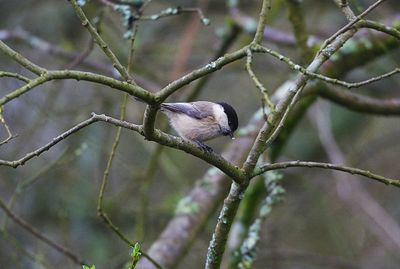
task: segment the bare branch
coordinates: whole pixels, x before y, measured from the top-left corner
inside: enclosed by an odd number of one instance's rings
[[[28,70],[37,75],[39,75],[44,74],[47,70],[33,63],[26,58],[20,54],[13,50],[2,41],[0,39],[0,51],[1,51],[10,58],[12,59]]]
[[[354,13],[350,7],[348,1],[349,0],[334,0],[335,3],[341,10],[345,15],[348,21],[352,21],[356,19],[356,17]]]
[[[135,81],[131,78],[126,69],[120,62],[113,52],[111,50],[108,45],[101,37],[94,26],[92,25],[81,8],[77,3],[76,0],[68,0],[71,4],[75,12],[81,21],[83,26],[87,28],[92,37],[99,46],[103,51],[106,56],[110,59],[113,64],[113,65],[118,71],[121,75],[123,79],[130,83],[134,85],[136,85]]]
[[[267,18],[267,13],[271,8],[271,4],[270,0],[263,0],[261,9],[260,14],[258,19],[258,23],[256,31],[252,43],[257,44],[261,44],[262,38],[263,40],[264,31],[266,26]]]
[[[268,91],[264,86],[259,80],[253,71],[251,66],[252,62],[252,53],[250,49],[246,50],[247,55],[246,64],[246,69],[250,77],[253,81],[256,86],[259,90],[261,94],[262,98],[262,107],[264,114],[264,116],[267,120],[267,114],[265,110],[265,103],[267,104],[271,112],[274,113],[275,111],[275,105],[271,100],[268,94]]]
[[[176,91],[186,85],[196,80],[220,69],[224,66],[245,57],[246,55],[246,51],[247,47],[245,47],[233,52],[225,55],[215,60],[200,68],[195,70],[184,76],[170,83],[165,87],[158,92],[157,91],[156,98],[161,102],[163,101]]]
[[[92,116],[90,119],[84,121],[65,132],[60,135],[56,137],[50,142],[34,151],[27,154],[23,157],[17,160],[13,161],[0,160],[0,165],[10,166],[14,168],[19,167],[17,166],[23,165],[28,161],[35,157],[39,156],[39,155],[48,150],[58,143],[63,140],[67,137],[75,133],[81,129],[99,120]]]
[[[298,50],[300,51],[301,64],[307,63],[311,60],[313,56],[313,52],[311,48],[308,44],[309,37],[309,33],[308,33],[306,21],[304,16],[303,3],[302,1],[294,0],[286,0],[288,7],[289,15],[289,19],[291,23],[293,29],[293,33],[295,37]]]
[[[378,0],[373,4],[369,6],[366,10],[357,16],[351,21],[343,27],[336,32],[336,33],[326,40],[325,40],[318,53],[318,54],[323,53],[324,53],[324,51],[330,43],[331,43],[338,37],[354,26],[354,25],[368,14],[377,7],[383,2],[386,0]]]
[[[400,98],[393,98],[381,100],[376,98],[371,97],[344,90],[337,89],[333,87],[324,87],[319,91],[319,95],[324,98],[344,106],[348,109],[364,113],[373,114],[392,116],[400,115]]]
[[[11,77],[27,83],[31,82],[30,81],[30,79],[17,73],[8,72],[2,71],[0,71],[0,77]]]
[[[366,20],[362,20],[356,25],[359,27],[368,28],[372,29],[385,33],[394,37],[398,39],[400,39],[400,31],[393,27],[390,27],[384,24],[374,21]]]
[[[210,20],[204,16],[203,11],[199,8],[188,8],[177,7],[173,8],[168,8],[164,10],[163,10],[157,14],[149,15],[145,16],[141,16],[136,19],[141,20],[150,20],[152,21],[160,19],[165,17],[179,15],[183,13],[194,13],[198,14],[199,17],[201,22],[205,25],[209,25],[210,24]]]
[[[287,168],[292,167],[318,168],[336,170],[352,174],[356,174],[381,182],[387,185],[393,185],[400,188],[400,180],[391,179],[383,176],[372,173],[370,171],[364,170],[357,168],[349,167],[327,163],[316,162],[300,161],[289,161],[287,162],[282,162],[270,164],[266,164],[256,168],[251,176],[254,177],[259,175],[267,171]]]
[[[111,220],[103,209],[104,194],[108,183],[110,170],[111,170],[115,155],[118,148],[122,131],[122,127],[118,127],[117,131],[108,159],[106,167],[103,173],[103,176],[99,192],[97,204],[97,214],[111,230],[115,232],[121,239],[131,246],[135,245],[121,232],[121,231]],[[130,46],[128,55],[129,55],[127,67],[127,71],[129,74],[132,66],[132,61],[134,49],[134,43],[137,31],[137,26],[135,31],[131,38]],[[128,100],[129,95],[125,93],[120,110],[120,115],[119,120],[124,121],[125,119]]]
[[[80,265],[84,264],[84,261],[80,258],[74,253],[70,250],[63,246],[55,242],[39,231],[35,228],[33,227],[27,222],[16,215],[10,210],[8,208],[5,203],[1,200],[0,201],[0,208],[14,221],[24,229],[40,240],[48,245],[57,251],[61,254],[65,256],[75,263],[75,264]]]
[[[53,80],[70,79],[90,81],[96,83],[102,84],[110,87],[127,93],[131,95],[135,96],[144,101],[150,103],[154,103],[155,99],[154,95],[137,85],[133,85],[129,83],[117,80],[110,77],[88,72],[77,71],[69,70],[64,70],[60,71],[47,71],[40,76],[32,80],[28,83],[1,98],[0,99],[0,106],[1,106],[18,97],[26,93],[40,85]]]
[[[263,40],[270,42],[275,44],[293,47],[296,45],[296,40],[293,34],[284,31],[280,29],[274,28],[270,26],[264,30]],[[257,22],[255,19],[242,13],[238,7],[234,5],[229,6],[230,15],[237,25],[245,32],[253,36],[256,30]],[[310,36],[307,40],[308,46],[313,47],[321,42],[321,37],[315,36]]]
[[[3,124],[4,127],[8,135],[6,139],[2,141],[0,141],[0,146],[1,146],[7,143],[11,140],[18,136],[19,135],[13,135],[11,131],[2,114],[3,114],[3,110],[1,106],[0,108],[0,123]]]
[[[380,80],[394,75],[400,72],[400,68],[396,68],[393,70],[384,74],[362,81],[358,82],[348,82],[333,78],[328,77],[314,72],[311,72],[302,66],[295,63],[289,58],[275,51],[265,47],[261,46],[254,46],[250,49],[255,52],[267,53],[276,58],[284,62],[293,70],[299,72],[312,78],[318,79],[324,82],[345,87],[349,89],[353,88],[357,88]]]

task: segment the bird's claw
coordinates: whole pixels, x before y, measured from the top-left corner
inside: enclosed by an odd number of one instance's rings
[[[213,151],[213,149],[207,145],[200,141],[195,141],[199,148],[206,153],[211,154]]]

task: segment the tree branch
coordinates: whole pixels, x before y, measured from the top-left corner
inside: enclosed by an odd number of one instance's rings
[[[266,164],[256,168],[252,174],[251,177],[257,176],[267,171],[287,168],[292,167],[318,168],[336,170],[352,174],[360,175],[374,180],[378,181],[387,185],[393,185],[400,188],[400,180],[391,179],[383,176],[372,173],[370,171],[364,170],[357,168],[349,167],[327,163],[316,162],[300,161],[289,161],[287,162],[282,162],[270,164]]]
[[[135,81],[131,78],[125,67],[123,66],[115,55],[111,50],[108,45],[101,37],[96,29],[90,22],[81,8],[77,3],[76,0],[68,0],[71,4],[75,12],[81,21],[83,26],[87,28],[92,37],[104,53],[111,61],[113,65],[118,71],[121,74],[122,78],[131,84],[136,85]]]
[[[1,200],[0,201],[0,208],[14,221],[24,229],[40,240],[48,245],[60,253],[68,258],[76,264],[81,266],[85,262],[70,250],[63,246],[55,242],[39,231],[35,228],[33,227],[27,222],[16,215],[10,210],[8,208],[5,203]]]
[[[8,72],[2,71],[0,71],[0,77],[11,77],[27,83],[31,82],[30,81],[30,79],[17,73]]]
[[[155,103],[156,99],[153,94],[147,91],[139,86],[135,85],[122,81],[117,80],[113,78],[89,72],[76,71],[70,70],[64,70],[60,71],[47,71],[40,76],[32,80],[28,83],[1,98],[0,99],[0,106],[1,106],[18,97],[26,93],[40,85],[53,80],[70,79],[89,81],[107,86],[125,92],[142,100],[150,104]]]
[[[323,53],[323,52],[327,47],[330,43],[331,43],[338,37],[350,29],[358,22],[362,19],[373,10],[377,7],[383,2],[386,0],[379,0],[374,3],[375,4],[370,5],[367,9],[357,16],[351,21],[326,40],[325,40],[318,53],[318,54]]]
[[[200,68],[195,70],[184,76],[170,83],[165,87],[156,93],[156,98],[159,104],[167,98],[176,91],[186,85],[196,80],[220,69],[224,66],[245,57],[246,55],[246,51],[247,47],[244,47],[234,52],[229,53],[215,60]]]
[[[318,92],[319,95],[324,98],[346,107],[348,109],[364,113],[391,116],[395,116],[400,115],[400,99],[398,98],[385,99],[383,100],[362,95],[352,92],[344,90],[337,89],[333,87],[322,87]]]
[[[45,73],[47,70],[35,64],[17,52],[13,50],[2,41],[0,39],[0,51],[1,51],[7,56],[28,70],[37,75],[41,75]]]

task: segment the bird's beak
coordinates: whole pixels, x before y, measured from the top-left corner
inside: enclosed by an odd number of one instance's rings
[[[235,138],[233,132],[230,132],[229,135],[233,141]]]

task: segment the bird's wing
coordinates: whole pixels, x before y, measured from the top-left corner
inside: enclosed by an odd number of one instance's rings
[[[200,102],[186,103],[165,103],[161,104],[161,108],[169,111],[177,113],[181,113],[197,119],[202,119],[212,115],[212,110],[207,107],[205,102],[199,101]]]

